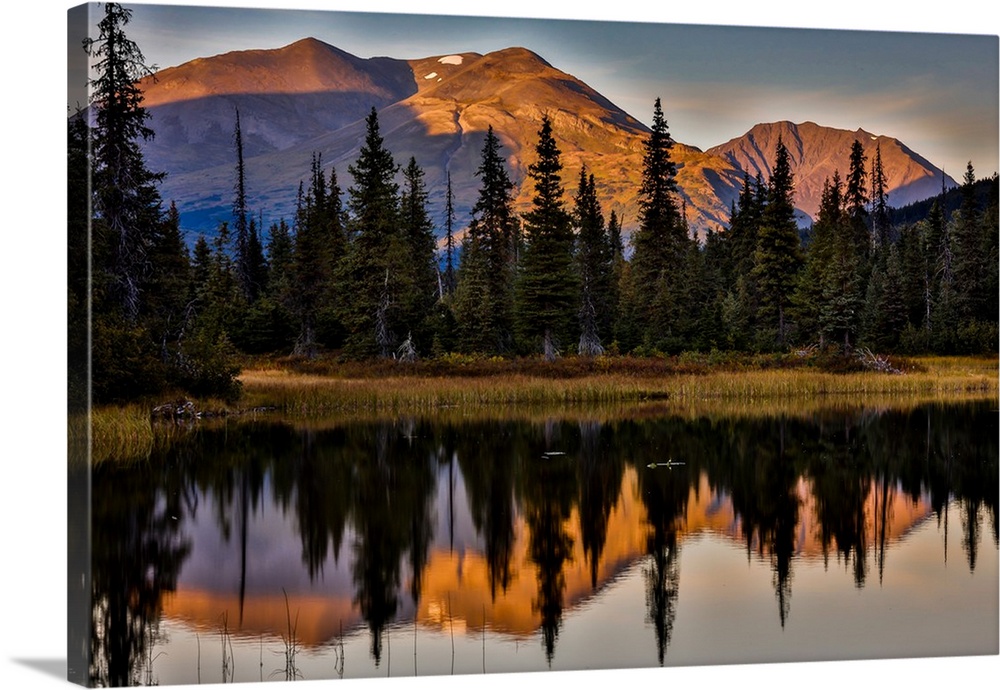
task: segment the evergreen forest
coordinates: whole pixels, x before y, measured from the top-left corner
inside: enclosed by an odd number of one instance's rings
[[[477,175],[478,197],[469,218],[455,217],[449,176],[443,229],[432,224],[424,173],[418,160],[398,161],[385,146],[374,107],[367,118],[365,138],[356,162],[339,172],[316,153],[302,175],[294,217],[266,222],[248,197],[240,114],[234,109],[232,216],[210,237],[186,243],[177,206],[158,194],[162,173],[148,169],[141,144],[153,136],[137,81],[150,73],[140,49],[125,33],[130,11],[108,2],[97,38],[84,43],[96,69],[90,108],[68,119],[70,406],[118,402],[175,392],[232,399],[239,395],[237,376],[247,355],[393,361],[455,357],[668,356],[690,351],[760,353],[810,349],[908,354],[995,354],[998,325],[998,176],[978,181],[970,162],[959,190],[905,214],[890,207],[880,149],[868,150],[855,140],[846,169],[826,181],[819,215],[810,229],[801,231],[794,218],[795,179],[788,150],[778,141],[769,178],[746,175],[728,227],[696,239],[685,221],[667,121],[658,98],[645,148],[637,227],[626,240],[619,216],[602,211],[599,181],[584,167],[578,179],[566,180],[551,120],[543,116],[528,176],[533,195],[530,211],[518,215],[501,141],[491,128],[485,133]]]

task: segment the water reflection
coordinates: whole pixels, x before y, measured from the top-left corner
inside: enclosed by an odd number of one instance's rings
[[[768,563],[774,599],[771,621],[782,631],[796,615],[792,605],[796,571],[815,560],[837,565],[862,590],[874,576],[881,585],[895,545],[928,516],[945,525],[941,559],[949,558],[948,523],[957,507],[963,561],[974,572],[987,520],[994,548],[997,544],[997,416],[986,404],[831,413],[805,418],[553,418],[541,422],[494,419],[463,422],[405,419],[301,427],[278,421],[243,423],[201,431],[146,463],[95,467],[93,481],[93,613],[90,682],[95,685],[152,684],[163,619],[177,620],[207,636],[285,637],[307,646],[339,645],[339,673],[343,673],[343,635],[367,629],[368,655],[376,668],[386,663],[389,631],[409,620],[417,669],[417,629],[441,635],[482,635],[485,666],[486,644],[537,636],[546,666],[557,661],[569,611],[601,604],[601,593],[634,568],[641,572],[644,616],[627,624],[653,643],[647,664],[665,664],[677,627],[682,591],[685,540],[706,534],[741,546],[748,561]],[[596,648],[567,662],[582,667],[611,667],[617,662]]]

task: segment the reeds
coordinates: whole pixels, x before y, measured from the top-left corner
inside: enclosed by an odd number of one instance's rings
[[[92,441],[91,456],[94,463],[106,461],[132,461],[142,458],[148,458],[156,442],[150,418],[149,410],[137,404],[133,405],[95,408],[90,415],[91,435]],[[85,433],[85,420],[81,419],[77,423],[76,433]]]
[[[128,405],[95,407],[89,416],[83,414],[71,416],[68,428],[71,462],[87,461],[86,444],[90,443],[89,461],[94,465],[104,462],[128,463],[147,460],[155,449],[161,449],[191,433],[195,427],[193,423],[157,423],[152,420],[149,406],[137,403]]]
[[[758,401],[882,397],[997,397],[997,362],[970,358],[937,358],[917,362],[907,374],[895,375],[868,371],[836,374],[809,368],[755,368],[690,371],[659,371],[655,368],[631,370],[608,366],[606,371],[574,372],[562,378],[524,373],[521,365],[513,365],[508,372],[465,374],[458,368],[452,376],[425,375],[417,370],[407,375],[348,378],[329,374],[301,373],[286,369],[260,369],[245,371],[242,376],[246,405],[273,406],[293,415],[312,415],[341,411],[376,410],[390,412],[418,412],[454,407],[465,409],[486,406],[632,403],[662,400],[689,402],[720,400]]]
[[[287,592],[282,588],[284,594],[286,613],[287,635],[283,635],[285,664],[284,669],[284,679],[287,681],[295,680],[301,678],[301,674],[296,666],[296,656],[300,647],[297,637],[298,612],[293,622],[288,601]]]
[[[272,407],[298,425],[386,418],[395,415],[431,416],[440,419],[567,417],[598,420],[668,414],[684,416],[810,414],[822,409],[854,407],[898,408],[938,402],[998,400],[997,358],[955,357],[924,357],[893,363],[906,372],[901,375],[864,371],[833,373],[797,362],[794,356],[751,356],[719,359],[708,355],[642,359],[629,357],[565,358],[551,366],[538,360],[438,360],[402,365],[390,362],[336,364],[333,360],[271,362],[242,372],[243,395],[239,409],[228,409],[228,413]],[[119,407],[101,407],[69,420],[70,457],[83,456],[89,442],[91,463],[138,461],[207,423],[228,423],[224,418],[190,424],[152,423],[149,405],[135,404]]]

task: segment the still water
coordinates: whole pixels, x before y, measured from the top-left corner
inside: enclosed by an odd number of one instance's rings
[[[893,657],[997,654],[998,644],[998,416],[988,403],[895,410],[869,409],[761,417],[660,413],[532,412],[495,418],[448,416],[311,423],[264,417],[197,429],[146,461],[95,467],[92,479],[92,617],[90,682],[99,685],[207,683]]]

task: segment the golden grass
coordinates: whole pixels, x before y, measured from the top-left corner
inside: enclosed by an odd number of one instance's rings
[[[298,430],[318,431],[334,429],[357,423],[375,423],[399,420],[428,421],[438,424],[457,425],[496,421],[538,424],[554,420],[573,423],[595,422],[605,424],[628,421],[676,418],[687,420],[757,419],[766,418],[809,419],[824,413],[867,411],[906,411],[930,404],[951,404],[983,401],[982,395],[974,393],[966,395],[869,397],[863,398],[844,396],[800,400],[776,399],[753,401],[726,399],[675,401],[613,402],[609,403],[520,404],[511,406],[450,406],[433,409],[357,409],[310,413],[306,415],[280,415],[274,418]]]
[[[69,432],[70,456],[72,461],[78,462],[89,460],[95,463],[105,461],[130,461],[148,456],[154,447],[155,437],[151,422],[149,409],[142,405],[134,404],[122,406],[105,406],[94,408],[89,416],[83,413],[70,417]],[[88,425],[89,429],[90,457],[87,457]]]
[[[89,418],[90,426],[90,454],[89,461],[93,464],[110,461],[121,463],[141,461],[149,458],[154,449],[166,446],[191,432],[199,422],[191,420],[177,423],[165,422],[154,422],[151,417],[151,406],[139,403],[120,406],[101,406],[94,408]],[[88,459],[85,447],[87,442],[87,415],[76,415],[70,418],[69,430],[70,462],[80,462]]]
[[[862,404],[874,398],[886,402],[917,398],[931,400],[962,398],[997,398],[997,360],[973,358],[925,358],[914,361],[910,371],[900,376],[870,372],[834,374],[807,368],[707,371],[703,373],[666,373],[659,375],[615,371],[578,373],[562,379],[518,372],[462,375],[459,369],[453,376],[417,375],[383,375],[367,378],[344,378],[333,373],[321,375],[274,367],[245,370],[241,376],[246,406],[272,406],[295,415],[323,414],[335,411],[376,410],[410,412],[456,407],[597,403],[632,403],[666,399],[678,405],[730,400],[751,407],[765,401],[787,401],[797,405],[822,400]]]
[[[923,357],[907,361],[907,373],[896,375],[867,372],[833,374],[806,367],[778,368],[665,366],[662,362],[614,361],[571,362],[549,369],[534,363],[492,361],[464,372],[461,365],[445,367],[453,373],[442,376],[437,365],[414,370],[381,363],[365,376],[366,368],[351,364],[339,367],[328,362],[314,368],[321,372],[297,371],[278,362],[261,363],[242,372],[243,396],[236,413],[262,407],[275,407],[282,419],[301,426],[332,425],[404,415],[455,423],[495,418],[534,420],[553,418],[605,421],[672,415],[686,418],[738,416],[804,416],[831,409],[907,409],[926,404],[998,399],[998,367],[997,358],[954,357]],[[188,433],[190,425],[151,422],[149,404],[96,407],[91,416],[91,463],[148,458],[155,448],[168,444]],[[87,417],[70,418],[70,458],[86,458]],[[199,410],[219,409],[218,401],[196,404]]]

